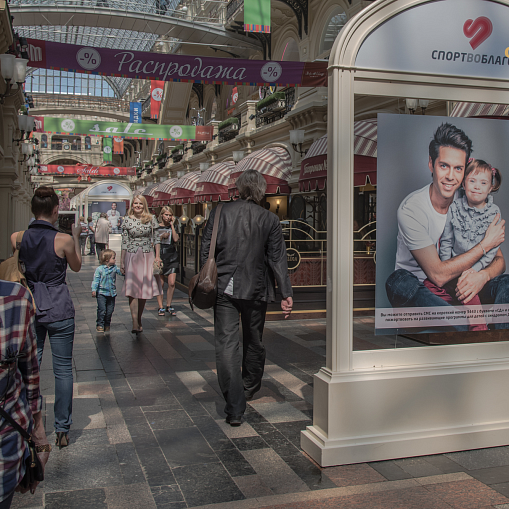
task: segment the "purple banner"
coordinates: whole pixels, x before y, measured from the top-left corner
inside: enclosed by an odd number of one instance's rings
[[[28,39],[30,60],[28,64],[31,67],[101,75],[153,80],[218,84],[300,86],[314,87],[319,86],[327,86],[327,62],[301,62],[250,60],[233,59],[166,54],[88,47]]]

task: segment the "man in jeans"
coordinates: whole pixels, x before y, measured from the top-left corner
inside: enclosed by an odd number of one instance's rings
[[[450,305],[428,289],[422,282],[427,278],[439,288],[458,276],[457,297],[463,304],[467,304],[478,293],[482,303],[509,303],[509,275],[502,275],[505,270],[505,262],[500,249],[489,266],[478,272],[461,275],[469,269],[488,251],[499,246],[504,240],[505,222],[497,215],[485,234],[482,245],[478,244],[465,253],[445,261],[441,261],[438,254],[439,241],[445,226],[448,209],[454,200],[456,192],[462,184],[465,170],[472,148],[472,142],[463,131],[446,122],[437,129],[429,147],[429,160],[428,165],[432,178],[432,183],[406,197],[398,208],[398,229],[396,263],[395,270],[386,281],[386,289],[389,300],[393,307],[429,307]],[[509,324],[494,324],[495,328],[504,329],[509,328]],[[455,330],[468,330],[468,326],[455,326]]]
[[[216,365],[219,384],[225,400],[226,422],[233,426],[240,426],[247,402],[260,389],[264,370],[265,350],[262,340],[267,304],[275,300],[275,280],[282,295],[281,307],[285,318],[290,315],[293,305],[291,284],[288,272],[286,249],[279,218],[258,204],[265,195],[266,182],[262,175],[254,170],[247,170],[235,181],[240,195],[240,200],[224,204],[220,213],[215,254],[218,277],[218,293],[214,311],[214,330],[216,350]],[[201,247],[201,267],[208,260],[214,221],[217,208],[211,214],[204,230]],[[239,340],[239,314],[242,321],[243,353],[241,358]]]

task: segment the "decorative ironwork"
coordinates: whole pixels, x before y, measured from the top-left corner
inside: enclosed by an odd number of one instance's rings
[[[220,144],[230,140],[236,137],[239,133],[241,122],[241,114],[236,115],[240,122],[230,124],[222,129],[220,129],[218,133],[219,137],[218,141]]]
[[[241,7],[243,7],[244,1],[245,0],[232,0],[228,3],[227,8],[227,22],[229,22],[231,18],[235,17],[234,16],[240,8]]]
[[[257,128],[274,122],[284,117],[293,107],[295,103],[295,88],[292,87],[282,90],[285,94],[285,99],[275,102],[261,110],[257,111],[256,116],[256,126]]]
[[[207,142],[205,141],[192,141],[191,144],[191,148],[193,155],[199,154],[200,153],[204,151],[207,146]]]
[[[203,108],[204,96],[204,85],[200,83],[193,83],[192,88],[192,90],[196,93],[198,100],[198,104],[199,108]]]
[[[292,9],[296,16],[298,24],[298,31],[300,39],[304,38],[303,37],[302,30],[302,23],[304,20],[304,33],[308,36],[308,0],[280,0],[281,2],[286,4]]]

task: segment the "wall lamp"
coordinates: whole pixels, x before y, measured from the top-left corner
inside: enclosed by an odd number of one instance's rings
[[[289,130],[290,137],[290,141],[294,150],[299,153],[301,157],[307,153],[308,149],[302,151],[302,145],[304,141],[305,131],[303,130]]]
[[[282,200],[278,199],[276,201],[276,214],[278,214],[280,206],[281,201]]]
[[[184,214],[180,217],[178,218],[180,225],[186,225],[189,221],[189,217]]]
[[[17,91],[25,81],[27,69],[28,59],[18,58],[11,54],[1,54],[0,58],[1,74],[6,83],[6,90],[4,94],[0,94],[0,104],[4,104],[5,98],[11,97],[15,95]]]
[[[207,162],[203,162],[199,164],[200,170],[202,173],[208,170],[209,168],[209,163]]]
[[[405,101],[407,107],[411,114],[415,114],[416,111],[419,106],[421,109],[422,115],[425,115],[425,112],[429,104],[429,100],[414,99],[410,99],[408,97]]]
[[[200,226],[204,223],[205,219],[204,217],[200,215],[196,215],[192,220],[193,227]]]
[[[30,135],[35,128],[35,120],[33,117],[26,115],[18,115],[18,127],[22,136],[18,139],[13,138],[13,142],[16,142],[19,146],[19,142],[24,140],[25,134],[27,140]]]
[[[243,159],[244,155],[244,151],[233,151],[232,154],[234,163],[237,164]]]

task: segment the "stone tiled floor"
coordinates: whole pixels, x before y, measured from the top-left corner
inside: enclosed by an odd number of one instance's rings
[[[88,257],[80,274],[70,273],[68,278],[77,313],[77,327],[74,350],[74,419],[70,447],[52,452],[46,471],[46,480],[34,495],[17,495],[12,507],[64,509],[137,508],[173,509],[203,507],[242,509],[257,508],[309,508],[460,509],[509,508],[509,447],[321,469],[299,449],[300,431],[312,422],[312,376],[324,364],[325,344],[325,320],[268,322],[264,339],[267,350],[267,363],[262,391],[249,403],[243,425],[237,429],[226,425],[215,372],[212,317],[209,311],[191,312],[183,293],[177,292],[175,303],[177,318],[157,317],[155,301],[149,302],[143,325],[145,332],[137,338],[130,334],[130,318],[126,299],[118,298],[110,337],[95,334],[96,303],[89,292],[96,261]],[[46,427],[52,441],[54,388],[48,344],[41,370],[41,386],[45,399]],[[394,337],[373,338],[369,330],[369,319],[359,319],[355,327],[357,348],[394,348]],[[414,342],[407,340],[406,346],[416,346]]]

